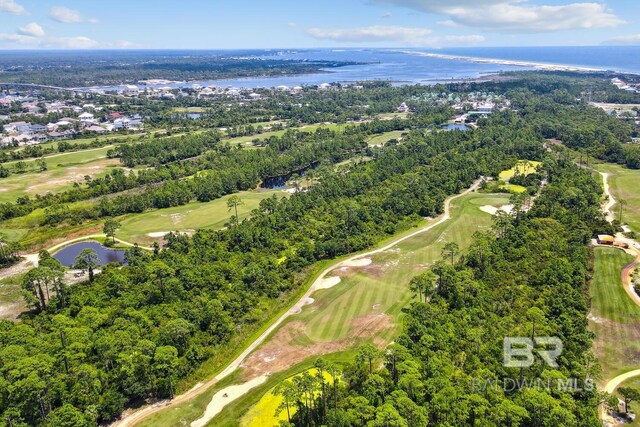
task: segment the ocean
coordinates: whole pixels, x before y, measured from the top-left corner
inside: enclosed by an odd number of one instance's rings
[[[499,63],[499,60],[580,67],[629,73],[640,74],[640,47],[596,46],[598,47],[540,47],[464,48],[435,50],[415,49],[319,49],[297,50],[263,50],[260,56],[282,59],[340,61],[356,61],[364,64],[326,69],[321,72],[301,75],[214,80],[153,85],[147,87],[190,87],[193,83],[205,86],[214,85],[222,87],[251,88],[266,87],[316,85],[326,83],[382,80],[389,81],[396,85],[445,83],[456,79],[475,78],[502,71],[535,69],[532,63],[522,66]],[[488,59],[496,59],[495,63],[480,63],[467,60],[420,56],[419,53],[426,53]],[[122,88],[117,86],[101,87],[101,89],[116,90]],[[233,50],[226,53],[233,54]]]

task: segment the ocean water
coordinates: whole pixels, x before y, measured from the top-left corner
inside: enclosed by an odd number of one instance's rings
[[[532,69],[533,67],[508,65],[496,63],[478,63],[465,60],[418,56],[412,53],[422,52],[499,60],[524,61],[539,63],[577,66],[640,74],[640,47],[596,46],[598,47],[562,47],[474,48],[433,50],[415,49],[329,49],[266,51],[253,51],[253,55],[286,60],[356,61],[364,64],[326,69],[319,73],[289,76],[263,77],[186,82],[158,85],[151,85],[147,87],[189,87],[196,83],[203,86],[214,85],[222,87],[251,88],[264,87],[316,85],[324,83],[382,80],[389,81],[396,85],[445,83],[452,80],[464,78],[476,78],[486,74],[507,71]],[[102,89],[113,90],[122,89],[118,86],[102,87]]]

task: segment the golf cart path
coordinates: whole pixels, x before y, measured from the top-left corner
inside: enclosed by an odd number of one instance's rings
[[[472,186],[459,194],[448,197],[444,203],[444,212],[437,221],[416,231],[398,238],[383,247],[363,253],[356,254],[346,259],[332,264],[318,275],[305,293],[287,312],[282,315],[245,349],[242,353],[217,375],[206,382],[196,384],[193,388],[169,401],[162,401],[146,407],[132,413],[113,423],[111,427],[124,427],[133,426],[153,414],[163,409],[175,406],[188,401],[207,391],[211,386],[233,373],[251,353],[255,350],[290,316],[301,311],[302,307],[307,304],[310,297],[315,291],[322,287],[326,275],[338,268],[349,265],[358,259],[368,257],[390,249],[396,245],[415,236],[428,231],[448,221],[451,217],[451,202],[478,189],[483,179],[477,179]],[[202,417],[192,423],[192,427],[204,426],[228,404],[247,393],[252,388],[262,383],[254,380],[240,384],[236,384],[218,391],[207,407],[206,411]],[[215,396],[228,395],[223,399],[219,399]]]

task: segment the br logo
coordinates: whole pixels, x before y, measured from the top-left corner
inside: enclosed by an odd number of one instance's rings
[[[557,368],[556,359],[562,354],[563,348],[562,341],[556,337],[535,337],[533,340],[525,337],[507,337],[504,339],[503,352],[503,363],[505,367],[525,368],[532,366],[535,362],[534,352],[549,366],[553,368]],[[535,346],[544,347],[544,349],[535,349]]]

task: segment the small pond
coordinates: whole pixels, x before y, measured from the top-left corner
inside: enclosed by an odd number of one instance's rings
[[[472,129],[469,126],[461,124],[447,124],[449,125],[444,125],[442,128],[445,130],[459,130],[464,131]]]
[[[101,265],[105,265],[111,263],[125,264],[125,250],[110,249],[95,241],[84,241],[82,242],[75,243],[61,249],[52,256],[62,264],[67,267],[73,267],[76,258],[82,250],[89,248],[95,251],[99,259],[98,264]]]

